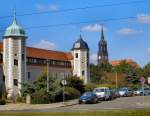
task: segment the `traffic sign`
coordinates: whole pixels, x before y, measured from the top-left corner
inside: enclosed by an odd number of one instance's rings
[[[148,77],[148,84],[150,84],[150,77]]]
[[[62,85],[67,85],[67,81],[64,79],[61,81]]]
[[[145,78],[142,76],[140,79],[141,84],[144,84],[145,82]]]

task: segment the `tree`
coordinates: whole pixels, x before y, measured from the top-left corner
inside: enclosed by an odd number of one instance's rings
[[[69,77],[65,80],[67,80],[67,85],[68,87],[72,87],[78,90],[79,92],[80,90],[81,95],[84,91],[84,84],[83,79],[82,81],[79,77],[73,76],[74,77]]]
[[[51,76],[50,74],[49,77],[49,82],[48,82],[50,86],[49,87],[49,92],[47,92],[47,73],[45,69],[43,72],[38,78],[35,82],[31,82],[27,81],[23,83],[22,84],[22,91],[21,89],[22,94],[24,97],[28,94],[30,94],[32,97],[32,95],[36,98],[37,98],[39,97],[34,95],[38,95],[38,93],[42,96],[41,94],[43,94],[43,96],[48,95],[49,97],[50,102],[54,102],[57,95],[61,94],[62,92],[62,86],[60,85],[60,81],[56,78]]]
[[[102,73],[102,72],[99,67],[93,64],[91,64],[90,67],[90,72],[91,82],[93,83],[97,83],[97,84],[101,83],[101,78],[103,74]]]

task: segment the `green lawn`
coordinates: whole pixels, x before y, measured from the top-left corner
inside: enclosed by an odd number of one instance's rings
[[[0,112],[0,116],[150,116],[150,109],[147,109],[143,110],[122,110],[106,111],[95,111],[79,112],[65,112],[67,113],[63,112],[54,113],[48,112]]]

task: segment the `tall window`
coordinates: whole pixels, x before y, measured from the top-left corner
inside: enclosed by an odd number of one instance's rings
[[[77,54],[76,52],[75,57],[78,58],[78,53]]]
[[[18,60],[16,59],[14,59],[14,65],[18,66]]]
[[[28,72],[28,80],[32,79],[31,78],[30,72]]]
[[[24,62],[24,54],[22,54],[22,59]]]
[[[82,76],[85,76],[85,71],[83,69],[82,74]]]
[[[14,86],[18,86],[18,80],[16,79],[14,79]]]
[[[5,82],[5,76],[3,74],[3,82]]]

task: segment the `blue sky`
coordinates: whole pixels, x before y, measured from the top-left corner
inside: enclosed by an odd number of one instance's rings
[[[142,67],[150,61],[150,2],[146,2],[149,0],[128,0],[124,1],[118,0],[2,0],[0,6],[0,35],[2,38],[5,28],[11,24],[13,17],[8,17],[4,18],[4,16],[8,16],[13,15],[13,10],[15,7],[17,15],[25,14],[37,12],[50,12],[36,15],[32,15],[18,16],[17,17],[18,22],[22,27],[27,28],[26,31],[28,36],[27,43],[28,46],[32,46],[62,51],[69,51],[72,47],[73,43],[79,38],[80,32],[84,39],[88,44],[90,49],[91,58],[91,62],[96,62],[96,56],[98,48],[98,42],[100,38],[100,33],[101,25],[103,24],[105,31],[105,38],[108,44],[109,59],[114,60],[130,58],[136,60]],[[88,22],[90,23],[85,23],[70,25],[60,26],[56,26],[44,28],[36,28],[34,29],[29,27],[39,26],[54,25],[64,24],[77,23],[80,22]],[[104,5],[103,7],[99,7],[83,9],[65,12],[59,12],[68,9],[81,8],[83,7],[96,6],[99,5]],[[126,20],[104,21],[106,19],[119,18],[123,17],[134,17],[136,18]],[[131,4],[114,5],[110,4],[123,3],[128,2]],[[139,2],[132,4],[135,1],[146,1],[144,2]]]

